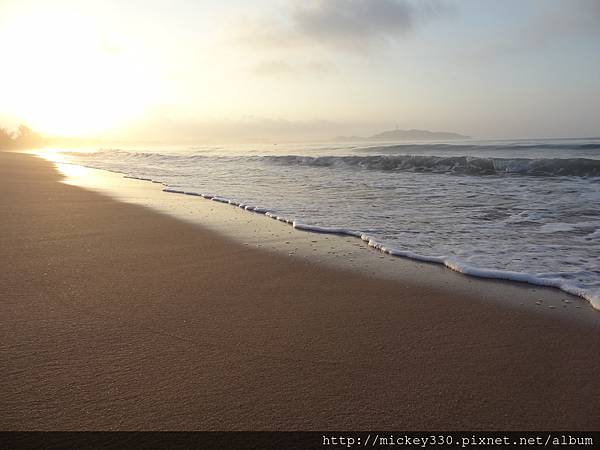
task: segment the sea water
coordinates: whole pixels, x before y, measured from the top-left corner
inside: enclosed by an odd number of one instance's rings
[[[451,143],[269,144],[214,146],[176,146],[144,149],[118,148],[62,152],[61,159],[79,165],[118,172],[134,177],[162,183],[167,195],[187,193],[226,203],[281,220],[304,230],[344,234],[363,239],[366,244],[393,255],[440,263],[454,270],[475,276],[506,279],[556,287],[589,300],[595,308],[600,309],[600,139],[565,139],[561,140],[498,141],[464,141]]]

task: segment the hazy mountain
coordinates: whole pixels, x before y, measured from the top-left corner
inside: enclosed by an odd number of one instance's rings
[[[335,138],[336,141],[388,141],[411,140],[447,140],[470,139],[470,137],[456,133],[413,129],[409,130],[401,130],[397,129],[376,134],[369,137],[351,136],[340,136]]]

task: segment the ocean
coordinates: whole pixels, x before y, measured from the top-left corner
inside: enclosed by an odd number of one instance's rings
[[[443,264],[449,268],[473,276],[505,279],[558,288],[586,299],[600,310],[600,139],[555,139],[549,140],[463,141],[448,143],[375,143],[261,144],[210,146],[162,146],[158,148],[114,148],[91,151],[63,151],[54,155],[64,162],[121,173],[127,176],[162,183],[167,195],[188,194],[226,203],[285,222],[297,228],[315,232],[343,234],[362,239],[367,245],[392,255]]]

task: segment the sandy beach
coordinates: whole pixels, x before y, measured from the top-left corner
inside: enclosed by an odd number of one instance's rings
[[[428,289],[420,279],[381,280],[247,247],[206,229],[139,206],[119,202],[109,197],[60,182],[61,176],[48,161],[23,154],[0,152],[0,351],[0,430],[313,430],[317,429],[478,430],[591,430],[600,428],[600,326],[592,321],[575,321],[483,301],[486,291],[468,295],[457,289]],[[488,290],[500,290],[505,283],[489,282]]]

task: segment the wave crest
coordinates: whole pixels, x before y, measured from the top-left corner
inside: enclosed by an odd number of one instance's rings
[[[266,155],[262,156],[210,156],[202,154],[139,152],[133,152],[117,149],[103,149],[92,153],[67,152],[63,154],[85,160],[98,160],[103,161],[113,159],[123,162],[136,160],[155,164],[176,162],[183,163],[198,161],[254,161],[285,166],[295,166],[376,170],[390,172],[441,173],[478,176],[497,175],[551,176],[600,177],[600,159],[582,158],[509,158],[470,156],[440,156],[403,154],[339,156]]]
[[[284,156],[265,156],[261,158],[275,164],[308,166],[313,167],[350,167],[361,169],[388,171],[407,171],[423,173],[442,173],[476,175],[511,175],[600,177],[600,160],[584,158],[542,158],[538,159],[518,158],[490,158],[463,156],[395,155],[351,156],[319,156],[315,157],[307,156],[286,155]]]

